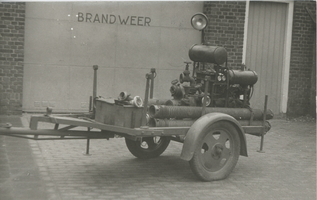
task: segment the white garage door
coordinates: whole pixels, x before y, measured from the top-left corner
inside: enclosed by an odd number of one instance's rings
[[[259,108],[263,108],[266,93],[269,97],[268,107],[276,114],[280,113],[280,104],[282,96],[282,89],[283,71],[285,52],[285,45],[287,17],[288,4],[284,3],[262,2],[250,2],[247,39],[246,54],[246,67],[256,71],[259,77],[259,79],[254,88],[254,93],[251,102],[252,107]]]

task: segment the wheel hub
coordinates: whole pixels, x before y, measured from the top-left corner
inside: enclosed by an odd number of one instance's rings
[[[212,148],[211,150],[211,154],[213,158],[217,160],[218,159],[220,158],[223,151],[223,147],[224,148],[222,144],[218,143],[216,143]]]

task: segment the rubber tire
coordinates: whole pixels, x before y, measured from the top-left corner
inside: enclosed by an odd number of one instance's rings
[[[240,153],[240,141],[239,137],[238,132],[234,126],[230,122],[224,121],[219,121],[208,126],[201,134],[201,139],[196,148],[193,157],[189,162],[191,168],[193,172],[200,180],[205,181],[212,181],[219,180],[227,178],[234,168],[238,160]],[[231,153],[230,152],[229,157],[223,166],[219,170],[215,171],[206,168],[201,161],[202,157],[202,153],[201,153],[204,143],[205,145],[204,139],[208,133],[212,132],[214,133],[220,130],[226,132],[229,137]]]
[[[159,156],[165,151],[168,146],[170,142],[170,139],[167,137],[160,137],[160,142],[151,149],[146,149],[142,147],[141,146],[141,142],[139,141],[135,141],[125,138],[126,145],[129,151],[136,157],[142,159],[146,159],[155,158]],[[148,143],[146,140],[150,141],[149,142],[153,141],[153,138],[151,137],[145,137],[147,138],[142,138],[142,141],[146,141]]]

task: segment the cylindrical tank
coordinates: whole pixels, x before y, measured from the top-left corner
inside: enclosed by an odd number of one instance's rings
[[[216,64],[221,65],[227,61],[227,52],[225,48],[215,46],[201,45],[196,44],[192,46],[189,51],[189,57],[192,61],[197,62],[203,62],[212,63]]]
[[[247,70],[248,71],[238,70],[228,70],[229,76],[229,80],[230,84],[250,85],[254,85],[257,82],[258,78],[258,77],[255,71]]]

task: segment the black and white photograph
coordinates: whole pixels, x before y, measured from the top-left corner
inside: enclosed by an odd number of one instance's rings
[[[82,1],[0,0],[0,200],[219,200],[316,200],[316,1],[311,0],[197,1]]]

